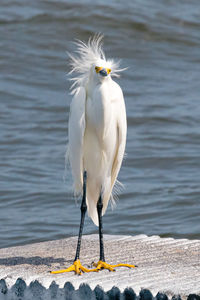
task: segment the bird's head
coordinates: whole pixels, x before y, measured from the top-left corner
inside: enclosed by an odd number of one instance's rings
[[[102,60],[99,60],[94,64],[92,68],[93,68],[93,72],[94,76],[100,79],[100,81],[104,80],[106,78],[110,77],[111,72],[112,71],[111,66],[111,64],[110,63],[106,61],[101,59]]]
[[[70,79],[75,82],[71,85],[72,93],[76,93],[80,86],[84,87],[91,78],[96,79],[102,82],[103,81],[108,79],[112,76],[119,77],[119,73],[125,69],[119,68],[119,62],[110,59],[106,61],[105,55],[102,49],[102,40],[103,36],[99,34],[89,39],[87,44],[81,41],[76,42],[77,49],[76,51],[79,56],[76,56],[69,54],[70,59],[71,69],[70,73],[76,73],[76,75]]]

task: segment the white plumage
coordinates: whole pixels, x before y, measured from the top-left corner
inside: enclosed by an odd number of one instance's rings
[[[87,170],[87,190],[86,199],[89,215],[92,219],[94,223],[98,226],[97,203],[101,192],[103,201],[103,214],[105,213],[109,200],[112,195],[112,190],[117,178],[121,165],[123,159],[126,141],[126,134],[127,130],[126,115],[124,100],[122,91],[120,87],[111,77],[116,76],[123,69],[119,69],[119,64],[111,60],[106,60],[105,56],[102,49],[102,36],[99,35],[89,40],[88,45],[81,42],[77,42],[77,56],[70,55],[72,69],[71,73],[76,73],[77,77],[71,78],[74,82],[72,86],[73,99],[70,108],[69,127],[69,137],[68,154],[74,182],[74,189],[76,194],[82,194],[83,176],[83,172]],[[98,70],[109,70],[106,75]]]

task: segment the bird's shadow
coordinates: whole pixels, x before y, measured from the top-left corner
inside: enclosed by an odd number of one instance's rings
[[[59,263],[61,264],[66,263],[70,263],[74,261],[72,260],[66,260],[63,258],[45,257],[36,256],[32,257],[23,257],[17,256],[19,257],[0,258],[0,265],[9,266],[13,266],[26,264],[38,266],[41,265],[51,266],[51,264],[55,263]]]

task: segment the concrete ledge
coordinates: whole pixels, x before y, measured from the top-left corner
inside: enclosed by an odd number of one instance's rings
[[[130,236],[116,236],[104,235],[106,261],[113,264],[118,262],[131,263],[138,265],[137,269],[130,269],[122,267],[116,269],[116,272],[110,272],[103,270],[98,273],[86,273],[81,276],[76,276],[72,273],[68,273],[53,275],[48,271],[64,268],[68,266],[73,262],[77,241],[77,237],[16,247],[0,249],[0,292],[0,300],[6,290],[16,294],[17,290],[26,290],[35,289],[43,293],[48,291],[49,299],[68,299],[67,297],[62,298],[61,294],[69,288],[73,291],[69,299],[75,299],[79,299],[77,293],[89,293],[85,299],[121,299],[122,295],[126,299],[135,299],[125,297],[125,290],[138,295],[140,299],[148,300],[157,295],[157,299],[160,300],[167,296],[171,298],[174,295],[179,295],[183,299],[189,296],[190,300],[197,299],[200,292],[200,241],[183,239],[177,240],[170,238],[161,238],[157,236],[147,237],[146,235]],[[81,261],[83,265],[90,266],[93,261],[98,261],[99,255],[99,250],[98,235],[83,236],[81,252]],[[107,298],[96,298],[98,289],[101,293],[105,294]],[[118,293],[118,297],[110,298],[109,293]],[[41,295],[37,297],[35,294],[34,299],[43,299]],[[55,291],[61,296],[56,296]],[[97,284],[103,288],[97,288]],[[51,293],[55,293],[53,298]],[[46,295],[44,299],[48,299]],[[84,299],[83,294],[81,299]],[[26,299],[33,299],[29,297]]]

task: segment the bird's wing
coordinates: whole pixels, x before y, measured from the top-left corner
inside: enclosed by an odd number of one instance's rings
[[[103,209],[102,213],[104,214],[106,210],[108,203],[110,197],[118,175],[122,162],[124,155],[125,148],[126,142],[127,124],[126,115],[125,103],[124,102],[123,94],[120,87],[115,85],[116,89],[113,89],[114,96],[114,100],[113,102],[114,108],[113,110],[115,113],[116,120],[117,138],[115,149],[115,154],[113,160],[113,162],[111,168],[111,180],[110,187],[104,195]],[[117,189],[113,192],[117,194]],[[111,199],[113,199],[114,200],[112,196]]]
[[[115,156],[113,162],[111,176],[111,183],[112,189],[114,185],[120,169],[124,155],[125,148],[126,142],[127,127],[126,112],[123,95],[121,91],[118,99],[117,100],[118,105],[117,106],[117,143]]]
[[[83,141],[85,129],[85,110],[86,94],[85,90],[82,86],[75,95],[72,100],[70,107],[69,126],[68,124],[69,132],[69,138],[68,151],[69,159],[72,171],[72,174],[74,182],[74,190],[76,194],[82,194],[83,174]]]

